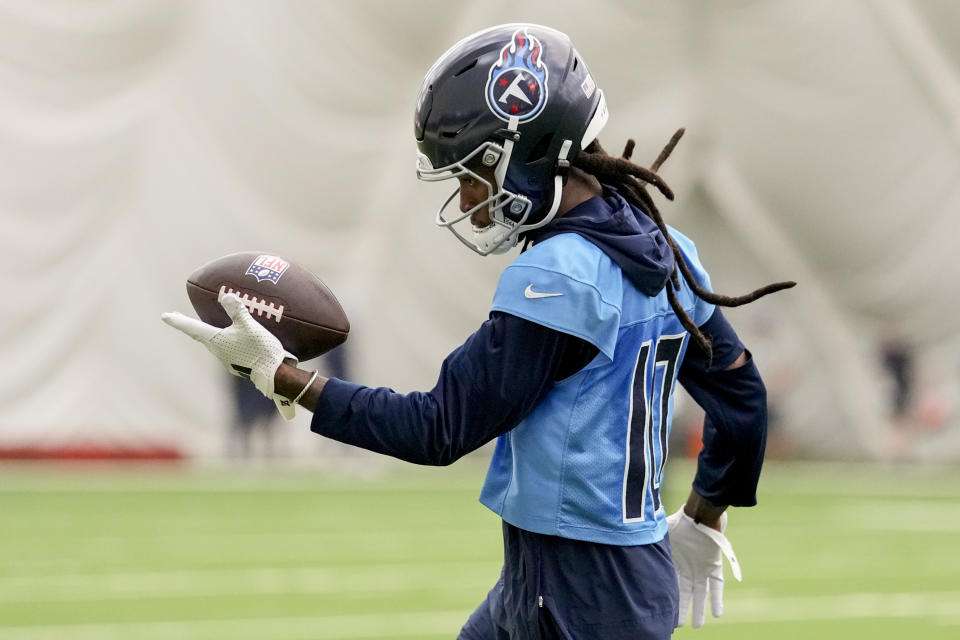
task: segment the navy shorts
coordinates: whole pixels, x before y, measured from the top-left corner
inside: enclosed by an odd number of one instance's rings
[[[661,640],[671,637],[678,614],[678,588],[668,538],[653,544],[637,546],[620,546],[581,541],[527,532],[503,522],[504,564],[500,579],[462,628],[457,640],[580,640],[600,638],[607,640]]]

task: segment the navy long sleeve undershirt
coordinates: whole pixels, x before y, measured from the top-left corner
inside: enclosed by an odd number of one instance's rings
[[[400,394],[386,388],[371,388],[334,379],[328,381],[319,399],[311,425],[312,431],[336,440],[419,464],[434,465],[449,464],[520,423],[546,395],[555,380],[560,380],[578,371],[597,355],[596,347],[578,338],[506,313],[494,312],[476,333],[444,360],[436,386],[431,391]]]
[[[756,491],[764,455],[767,426],[766,390],[752,358],[744,365],[735,369],[726,369],[745,349],[728,321],[718,309],[700,329],[712,340],[713,354],[711,359],[693,342],[689,346],[677,378],[687,391],[704,410],[703,447],[699,456],[693,487],[697,493],[718,505],[751,506],[756,504]]]

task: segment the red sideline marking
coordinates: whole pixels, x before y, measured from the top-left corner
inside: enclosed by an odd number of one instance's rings
[[[0,447],[0,460],[88,460],[92,461],[115,460],[180,460],[185,457],[182,451],[171,447],[119,447],[88,445],[68,445],[46,448],[33,446],[17,447]]]

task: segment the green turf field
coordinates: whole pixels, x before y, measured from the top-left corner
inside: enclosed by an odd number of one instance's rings
[[[462,622],[499,574],[499,521],[475,501],[483,470],[481,463],[467,460],[442,470],[390,465],[375,478],[346,471],[218,470],[129,468],[65,471],[44,467],[0,467],[0,640],[130,640],[406,638],[454,638]],[[743,565],[745,583],[727,583],[725,616],[700,630],[680,629],[674,637],[703,639],[796,638],[839,639],[960,638],[960,474],[951,470],[840,465],[770,465],[765,470],[759,509],[733,511],[729,533]],[[690,466],[673,464],[667,504],[674,508],[690,479]]]

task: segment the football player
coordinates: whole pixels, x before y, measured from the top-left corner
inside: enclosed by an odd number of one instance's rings
[[[317,375],[285,362],[281,344],[251,318],[235,295],[222,301],[235,324],[221,331],[169,314],[164,319],[203,342],[226,364],[250,368],[252,380],[265,395],[290,398],[314,413],[311,430],[336,440],[420,464],[447,465],[493,439],[498,439],[479,500],[502,517],[504,560],[501,577],[459,633],[463,640],[547,638],[661,639],[669,637],[692,607],[692,626],[703,625],[708,592],[713,615],[721,615],[724,554],[738,580],[741,572],[724,532],[727,506],[754,506],[767,429],[765,390],[752,358],[718,307],[741,304],[794,283],[778,283],[738,298],[715,295],[691,239],[664,224],[646,186],[672,199],[672,192],[656,172],[679,138],[679,132],[649,169],[631,162],[632,142],[620,157],[608,156],[596,138],[609,117],[603,93],[567,35],[540,25],[510,24],[483,30],[452,46],[429,70],[420,89],[414,117],[421,181],[456,180],[457,188],[438,210],[435,218],[471,250],[483,255],[506,252],[523,242],[525,248],[502,273],[487,321],[443,362],[435,388],[405,395]],[[688,501],[669,517],[661,499],[674,393],[678,381],[706,411],[702,450]]]

